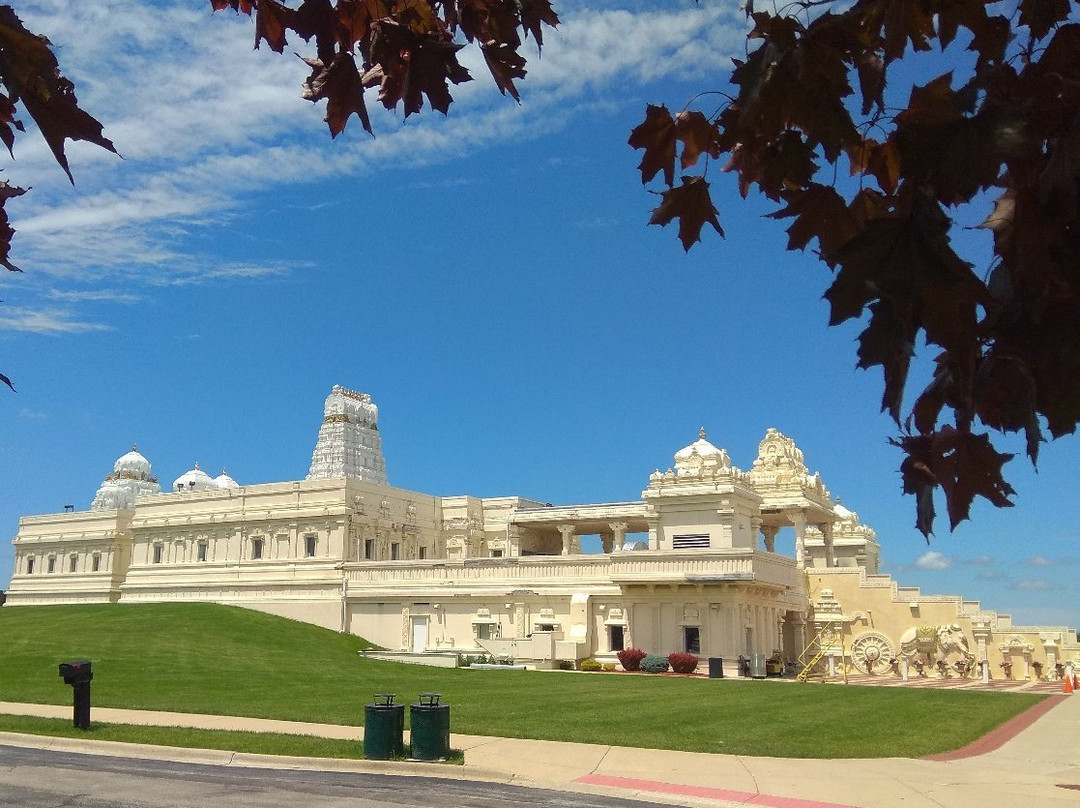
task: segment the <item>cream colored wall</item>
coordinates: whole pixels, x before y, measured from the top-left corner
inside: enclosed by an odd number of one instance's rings
[[[119,583],[127,573],[129,554],[129,527],[132,516],[131,511],[103,510],[74,512],[27,517],[20,520],[20,530],[13,542],[15,549],[15,570],[7,595],[7,604],[14,605],[102,602],[113,602],[119,597]],[[34,559],[35,567],[33,575],[27,573],[29,557]],[[53,573],[48,572],[49,557],[55,559]],[[93,572],[93,558],[99,557],[99,570]],[[75,556],[75,572],[70,568],[71,556]]]
[[[979,608],[977,603],[965,602],[960,597],[923,595],[919,590],[900,588],[889,576],[872,576],[864,581],[863,571],[856,569],[837,569],[830,571],[811,570],[808,576],[812,601],[817,602],[823,589],[831,589],[844,614],[857,619],[845,627],[846,648],[865,632],[879,632],[891,641],[895,654],[899,654],[901,636],[911,627],[959,624],[968,642],[969,649],[978,659],[979,645],[973,624],[986,623],[990,626],[990,635],[986,643],[986,657],[989,661],[991,679],[1004,678],[1002,645],[1015,641],[1032,646],[1030,660],[1047,666],[1048,650],[1060,661],[1074,659],[1080,671],[1080,643],[1065,636],[1060,628],[1012,626],[1008,616]],[[1023,664],[1019,655],[1013,654],[1012,679],[1021,678]],[[1057,637],[1058,643],[1043,642]]]

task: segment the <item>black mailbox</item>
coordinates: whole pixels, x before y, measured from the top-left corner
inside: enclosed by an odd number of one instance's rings
[[[59,664],[59,674],[64,680],[65,684],[72,685],[91,681],[93,677],[91,661],[85,660],[65,662]]]
[[[73,660],[59,664],[59,675],[63,677],[65,684],[73,686],[73,723],[76,728],[89,729],[90,725],[90,683],[93,677],[91,660]]]

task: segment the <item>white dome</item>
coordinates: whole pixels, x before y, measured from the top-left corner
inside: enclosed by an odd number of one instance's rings
[[[140,479],[144,480],[150,478],[151,466],[149,461],[137,451],[134,444],[132,450],[116,460],[113,467],[114,473],[118,478],[133,479]]]
[[[676,462],[688,460],[695,454],[703,459],[710,458],[721,458],[724,454],[723,450],[719,449],[706,439],[706,433],[703,426],[699,431],[699,439],[690,445],[678,451],[675,455]]]
[[[838,499],[833,508],[833,512],[840,521],[845,522],[853,522],[858,523],[858,518],[857,513],[851,511],[842,505]]]
[[[206,472],[202,471],[196,463],[193,469],[186,472],[175,480],[172,487],[172,491],[199,491],[214,487],[214,481]]]
[[[226,469],[223,468],[221,474],[212,480],[213,485],[217,488],[222,489],[236,489],[240,487],[238,483],[231,477],[227,474]]]

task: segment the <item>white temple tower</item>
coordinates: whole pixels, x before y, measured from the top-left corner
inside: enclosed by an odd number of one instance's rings
[[[377,425],[378,411],[369,394],[354,391],[335,385],[325,402],[323,420],[306,480],[345,477],[383,484],[387,483],[385,464]]]

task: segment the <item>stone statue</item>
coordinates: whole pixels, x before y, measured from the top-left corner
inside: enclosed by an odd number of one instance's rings
[[[959,624],[944,624],[936,626],[921,626],[911,627],[900,636],[900,654],[910,662],[919,655],[924,655],[928,663],[932,666],[945,659],[952,653],[957,653],[970,662],[975,656],[969,651],[967,639]]]

